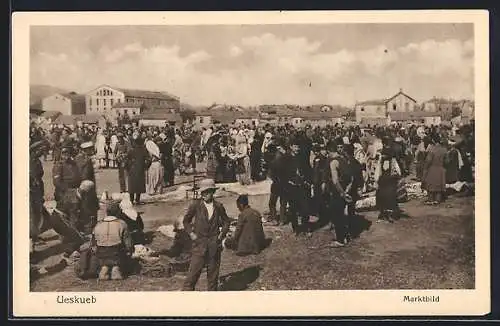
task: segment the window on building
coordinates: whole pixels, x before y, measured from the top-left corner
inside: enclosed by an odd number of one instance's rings
[[[103,105],[106,106],[107,104],[107,99],[103,99]]]
[[[114,99],[111,98],[110,101],[110,105],[113,106]]]
[[[124,114],[128,114],[128,110],[126,109],[124,109]]]
[[[393,104],[393,111],[396,111],[397,109],[397,105],[395,104]]]
[[[365,108],[363,107],[362,106],[360,110],[363,112],[365,111]]]
[[[99,106],[99,98],[96,98],[96,105]]]

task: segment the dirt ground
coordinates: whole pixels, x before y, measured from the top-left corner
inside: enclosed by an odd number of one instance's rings
[[[223,252],[221,268],[221,290],[283,290],[398,289],[474,289],[474,197],[450,197],[446,202],[436,207],[424,206],[421,201],[415,200],[400,205],[410,217],[398,221],[393,224],[376,223],[377,212],[363,212],[354,220],[355,238],[349,246],[337,249],[324,247],[334,238],[328,226],[316,231],[311,239],[293,236],[290,226],[279,227],[265,226],[265,233],[273,242],[259,256],[239,257],[227,249]],[[181,288],[183,275],[178,273],[172,277],[159,278],[133,275],[122,281],[99,282],[95,280],[80,280],[75,275],[71,265],[59,272],[41,277],[31,283],[31,291],[175,291]],[[168,224],[176,217],[182,214],[187,205],[185,201],[170,203],[159,203],[140,206],[139,210],[143,211],[147,231],[152,232],[153,240],[149,246],[156,250],[168,249],[172,240],[155,231],[161,224]],[[113,190],[117,185],[117,170],[105,170],[97,174],[98,189]],[[267,210],[268,195],[250,197],[251,205],[262,212]],[[225,206],[230,216],[236,218],[235,195],[219,199]],[[44,250],[51,252],[46,258],[57,257],[58,253],[55,245]],[[203,274],[196,289],[206,290],[206,278]],[[50,169],[45,169],[47,179],[46,183],[50,183]]]

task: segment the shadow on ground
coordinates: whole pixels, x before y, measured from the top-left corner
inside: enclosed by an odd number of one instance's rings
[[[220,278],[221,285],[219,291],[240,291],[248,289],[249,285],[256,281],[258,278],[262,269],[261,265],[257,265],[249,267],[242,270],[231,273],[225,275]]]

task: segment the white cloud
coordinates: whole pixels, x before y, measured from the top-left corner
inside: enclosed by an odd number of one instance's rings
[[[229,53],[231,57],[236,57],[240,56],[243,52],[243,50],[239,47],[234,45],[230,47]]]
[[[125,87],[132,87],[144,89],[164,89],[180,96],[182,100],[194,104],[208,104],[215,102],[246,104],[273,103],[335,103],[351,105],[357,100],[390,96],[401,87],[412,96],[422,101],[433,96],[473,97],[473,40],[463,42],[452,39],[440,43],[430,39],[419,43],[411,43],[398,48],[391,48],[381,45],[371,49],[361,50],[344,49],[336,52],[322,52],[320,42],[311,42],[304,38],[293,38],[283,39],[271,34],[242,38],[239,43],[226,47],[234,62],[229,66],[219,63],[220,67],[208,73],[204,66],[212,66],[218,57],[202,50],[184,54],[179,46],[161,46],[145,47],[138,43],[127,44],[115,49],[103,48],[95,54],[73,52],[56,54],[38,53],[32,57],[31,76],[33,83],[43,83],[85,91],[103,83]]]

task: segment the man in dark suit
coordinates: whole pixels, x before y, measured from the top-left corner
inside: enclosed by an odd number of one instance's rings
[[[230,220],[223,205],[214,200],[214,194],[217,189],[213,179],[205,179],[200,182],[199,191],[202,199],[193,201],[189,207],[184,217],[183,221],[184,229],[189,233],[193,243],[191,260],[187,276],[183,286],[183,291],[194,291],[197,282],[205,265],[207,265],[207,271],[208,291],[216,291],[218,287],[218,283],[222,245],[222,241],[229,230]]]

